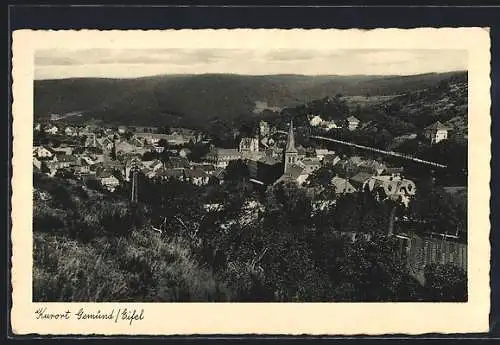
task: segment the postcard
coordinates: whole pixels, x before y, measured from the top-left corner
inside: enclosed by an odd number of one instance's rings
[[[488,28],[460,28],[284,30],[252,29],[216,30],[21,30],[13,32],[12,277],[11,321],[14,334],[67,335],[207,335],[211,334],[324,335],[365,335],[487,332],[490,304],[489,268],[490,264],[490,41]]]

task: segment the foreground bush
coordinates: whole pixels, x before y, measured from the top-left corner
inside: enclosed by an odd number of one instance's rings
[[[226,299],[225,288],[213,278],[209,271],[200,268],[191,258],[180,242],[163,240],[154,233],[139,232],[129,239],[121,238],[110,241],[103,238],[88,244],[53,235],[34,233],[33,301],[77,301],[81,302],[120,301],[155,301],[159,302],[192,301],[214,301]]]

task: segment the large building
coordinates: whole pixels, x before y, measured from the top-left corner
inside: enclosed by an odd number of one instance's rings
[[[242,152],[258,152],[259,150],[259,141],[257,137],[245,137],[241,139],[239,146],[239,151]]]
[[[230,161],[241,159],[241,154],[238,149],[229,149],[212,147],[204,159],[209,163],[217,167],[226,168]]]

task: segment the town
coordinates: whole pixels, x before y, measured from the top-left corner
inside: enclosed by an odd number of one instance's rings
[[[415,225],[426,221],[412,219],[407,211],[415,198],[419,195],[420,179],[414,180],[405,174],[404,161],[397,166],[380,157],[374,158],[362,150],[347,155],[339,144],[336,150],[320,141],[309,141],[309,146],[305,147],[297,140],[296,128],[292,118],[283,129],[262,120],[257,122],[247,135],[236,138],[234,148],[216,147],[209,134],[185,128],[166,128],[133,126],[61,125],[56,121],[34,124],[33,166],[35,170],[49,177],[61,178],[81,186],[86,190],[94,188],[109,193],[123,193],[132,204],[140,202],[147,192],[142,190],[143,181],[153,185],[173,181],[191,184],[198,187],[223,185],[228,174],[238,173],[258,190],[264,191],[280,184],[292,184],[310,196],[324,195],[325,191],[332,191],[328,198],[316,198],[311,209],[312,215],[335,205],[338,199],[346,195],[369,195],[375,202],[382,203],[390,202],[392,209],[386,216],[388,220],[385,236],[395,237],[400,244],[400,255],[404,255],[413,277],[423,283],[425,267],[431,264],[455,264],[466,272],[467,258],[466,233],[457,226],[456,231],[451,232],[425,224],[425,230],[415,230]],[[319,115],[308,115],[305,129],[326,136],[340,129],[355,132],[363,125],[356,117],[350,116],[344,121],[323,121]],[[448,139],[448,128],[439,121],[426,128],[422,134],[432,145]],[[252,211],[246,215],[245,224],[258,217],[259,211],[264,205],[256,199],[247,201],[245,205]],[[339,232],[353,242],[363,239],[370,239],[371,234],[345,229]],[[208,202],[203,205],[207,212],[223,208],[220,202]],[[42,200],[50,197],[35,189],[35,198]],[[151,228],[161,233],[165,229],[159,224]],[[228,228],[231,223],[221,225],[221,231]],[[456,185],[443,189],[457,191]]]

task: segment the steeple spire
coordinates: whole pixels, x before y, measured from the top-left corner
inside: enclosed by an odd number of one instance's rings
[[[287,143],[286,146],[286,152],[297,152],[296,148],[295,147],[294,135],[293,126],[293,119],[291,119]]]

